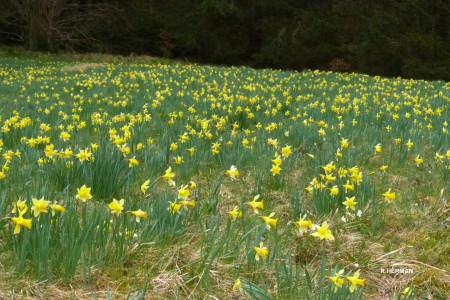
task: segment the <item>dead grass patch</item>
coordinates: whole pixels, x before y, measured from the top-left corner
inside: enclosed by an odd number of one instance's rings
[[[94,63],[82,63],[84,64],[80,64],[72,66],[66,66],[62,68],[62,71],[67,72],[83,72],[89,70],[102,68],[106,68],[108,66],[104,64]]]

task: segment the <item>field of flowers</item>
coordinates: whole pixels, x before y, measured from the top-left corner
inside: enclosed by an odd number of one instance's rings
[[[105,63],[89,64],[49,57],[21,59],[5,56],[0,59],[0,297],[35,298],[68,298],[231,299],[415,299],[445,299],[449,295],[450,215],[448,204],[450,173],[450,83],[381,78],[362,75],[312,71],[295,72],[214,67],[175,63]]]

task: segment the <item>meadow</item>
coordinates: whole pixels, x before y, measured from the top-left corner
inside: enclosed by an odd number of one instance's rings
[[[2,53],[0,64],[0,297],[21,299],[316,299],[446,299],[450,293],[450,211],[448,206],[450,174],[450,83],[375,77],[359,74],[311,71],[293,72],[242,67],[217,67],[158,60],[140,61],[58,57],[43,55],[16,57]]]

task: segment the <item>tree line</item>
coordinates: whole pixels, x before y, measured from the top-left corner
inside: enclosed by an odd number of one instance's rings
[[[228,65],[247,65],[258,68],[303,69],[313,69],[360,72],[375,75],[413,78],[450,80],[450,1],[442,0],[234,0],[5,0],[0,11],[0,45],[20,45],[30,50],[57,52],[63,50],[82,52],[101,52],[125,55],[146,55],[179,58],[197,62]]]

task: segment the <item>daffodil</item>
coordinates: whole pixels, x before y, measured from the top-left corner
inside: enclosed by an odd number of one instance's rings
[[[353,276],[347,276],[347,280],[349,281],[350,285],[349,289],[352,294],[355,290],[356,290],[358,285],[363,287],[365,284],[365,279],[361,279],[359,278],[360,274],[360,272],[359,270],[355,272]]]
[[[66,141],[70,139],[71,135],[67,132],[63,131],[62,133],[61,131],[60,138],[64,141]]]
[[[52,144],[50,144],[45,147],[44,152],[46,156],[46,157],[51,158],[52,158],[56,155],[56,151],[54,149],[54,145]]]
[[[138,211],[131,211],[131,213],[134,217],[135,215],[136,222],[138,222],[139,223],[141,219],[144,219],[148,217],[148,216],[147,212],[143,211],[140,209],[136,210]]]
[[[304,189],[310,194],[313,194],[314,190],[314,186],[310,185]]]
[[[336,166],[333,161],[328,164],[324,166],[322,166],[323,171],[324,170],[326,174],[329,174],[333,172],[336,168]]]
[[[441,163],[445,157],[446,156],[439,154],[441,153],[436,152],[435,155],[435,157],[436,161]]]
[[[309,230],[311,230],[311,229],[313,225],[312,220],[308,219],[307,221],[306,216],[307,215],[303,215],[303,217],[294,223],[296,226],[298,230],[298,234],[301,235],[302,235]]]
[[[62,205],[58,204],[55,200],[53,204],[50,204],[50,206],[52,210],[52,216],[54,216],[55,215],[57,211],[63,213],[64,213],[66,209]]]
[[[278,146],[278,142],[277,139],[273,139],[269,138],[268,140],[268,144],[274,147],[275,148],[279,147]]]
[[[333,197],[338,195],[339,194],[339,190],[338,186],[335,185],[333,186],[329,189],[330,191],[330,195],[333,196]]]
[[[333,174],[326,174],[325,176],[322,174],[320,174],[323,180],[324,178],[326,182],[330,183],[336,180],[336,176],[333,176]]]
[[[409,149],[414,146],[414,144],[409,138],[408,141],[405,145],[407,146],[408,150]]]
[[[287,145],[281,149],[281,155],[286,158],[290,156],[292,153],[292,151],[291,146]]]
[[[384,165],[380,167],[379,170],[385,172],[389,167],[386,165]]]
[[[318,132],[320,136],[325,136],[326,135],[326,131],[322,128],[321,127],[318,131]]]
[[[42,213],[47,213],[50,201],[45,200],[43,197],[40,199],[32,198],[33,206],[31,207],[31,211],[33,211],[34,217],[38,217],[42,211]]]
[[[190,195],[190,190],[189,190],[187,185],[182,185],[178,191],[178,199],[187,199]]]
[[[179,202],[183,207],[186,211],[188,208],[189,207],[195,207],[196,203],[197,202],[193,199],[189,200],[182,200]]]
[[[342,287],[342,286],[345,282],[343,278],[341,278],[341,277],[344,272],[344,270],[342,269],[337,273],[336,272],[335,276],[327,277],[333,282],[334,286],[334,293],[336,293],[338,289],[338,288]]]
[[[229,170],[226,171],[226,173],[231,179],[232,180],[236,180],[239,176],[239,172],[237,168],[233,165],[232,165]]]
[[[177,202],[169,202],[169,204],[170,204],[168,209],[172,214],[179,213],[182,206],[182,204]]]
[[[91,188],[88,188],[84,185],[78,189],[77,190],[77,194],[76,198],[84,202],[85,202],[88,200],[92,199],[91,190]]]
[[[359,172],[351,172],[350,179],[352,182],[358,184],[362,182],[363,177],[363,173],[358,171]]]
[[[177,157],[174,157],[174,160],[175,164],[179,164],[178,165],[182,163],[183,161],[183,157],[179,156],[175,156]]]
[[[279,165],[273,164],[271,169],[269,170],[272,172],[272,176],[274,176],[280,174],[281,170],[282,170]]]
[[[348,139],[346,139],[342,138],[340,142],[340,146],[343,148],[347,148],[349,147],[349,143]]]
[[[13,205],[12,213],[16,213],[18,211],[27,210],[28,208],[27,204],[26,204],[25,200],[23,200],[19,198]]]
[[[145,195],[149,187],[150,181],[151,180],[146,180],[141,186],[140,188],[143,194]]]
[[[376,154],[378,154],[382,152],[382,146],[381,144],[377,144],[374,148],[375,155]]]
[[[340,167],[338,171],[338,176],[341,178],[346,177],[349,171],[344,168]]]
[[[83,150],[79,150],[79,153],[75,155],[79,160],[81,162],[87,161],[91,159],[91,156],[92,154],[87,148]]]
[[[270,228],[272,227],[276,228],[278,219],[271,218],[276,214],[273,212],[268,216],[263,216],[261,217],[266,224],[267,231],[268,230],[272,229]]]
[[[21,230],[21,226],[28,227],[26,228],[31,229],[32,225],[32,219],[27,219],[23,218],[23,216],[27,210],[28,209],[18,210],[19,216],[17,217],[12,217],[11,220],[15,223],[14,234],[19,234]]]
[[[324,239],[332,241],[334,240],[334,237],[331,232],[326,221],[324,221],[321,226],[317,226],[316,231],[310,235],[317,237],[321,240]]]
[[[274,165],[279,166],[281,165],[283,161],[282,160],[280,156],[280,155],[277,154],[279,153],[275,153],[274,158],[275,159],[271,160]]]
[[[233,291],[234,291],[238,290],[242,292],[243,288],[242,290],[242,283],[240,277],[238,277],[235,281],[234,285],[233,286]]]
[[[316,188],[317,189],[321,190],[327,186],[318,180],[316,179],[318,178],[313,178],[313,179],[310,184]]]
[[[239,208],[238,206],[235,206],[232,211],[228,211],[227,213],[231,216],[233,220],[235,220],[239,217],[242,217],[242,212]]]
[[[171,167],[169,167],[165,172],[165,174],[160,177],[167,181],[170,186],[175,186],[175,182],[172,179],[175,175],[174,171],[173,173]]]
[[[407,287],[403,290],[402,294],[408,297],[413,293],[413,288],[412,290],[410,286],[408,287]]]
[[[342,186],[344,187],[346,194],[349,191],[354,191],[354,184],[347,180],[346,182],[347,183]]]
[[[268,248],[263,245],[263,242],[260,242],[259,247],[253,247],[256,254],[255,253],[255,257],[256,261],[259,261],[261,256],[263,259],[267,259],[269,252]]]
[[[124,204],[125,200],[124,199],[116,200],[114,197],[112,201],[109,205],[108,205],[111,210],[112,215],[113,214],[120,215],[121,213],[124,209]]]
[[[257,194],[253,199],[253,201],[247,203],[253,210],[255,214],[259,214],[259,210],[263,210],[264,208],[263,200],[259,201],[257,201],[260,197],[259,193],[258,196]]]
[[[170,150],[172,150],[173,151],[178,149],[178,147],[177,143],[172,143],[170,146]]]
[[[355,205],[359,202],[355,202],[355,198],[354,196],[352,197],[345,197],[346,199],[347,200],[342,203],[345,205],[346,209],[350,209],[354,211],[355,211]]]
[[[129,159],[128,162],[129,160],[129,166],[130,168],[136,166],[140,165],[139,164],[139,162],[135,157],[134,155],[134,157]]]
[[[386,201],[390,202],[396,199],[396,194],[395,192],[391,192],[391,188],[389,188],[388,191],[382,194],[384,197]]]

